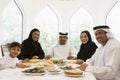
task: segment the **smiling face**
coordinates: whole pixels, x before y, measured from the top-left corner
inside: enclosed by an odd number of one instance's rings
[[[65,45],[67,41],[68,37],[66,36],[59,36],[59,42],[61,45]]]
[[[96,38],[98,42],[104,46],[108,40],[106,34],[108,32],[106,32],[102,30],[97,30],[95,33]]]
[[[82,43],[85,44],[87,43],[89,39],[86,33],[81,33],[80,38]]]
[[[39,39],[40,33],[38,31],[34,31],[32,34],[32,38],[34,41],[38,41]]]
[[[21,48],[16,46],[17,47],[13,47],[9,49],[10,55],[13,59],[14,58],[18,56],[21,52]]]

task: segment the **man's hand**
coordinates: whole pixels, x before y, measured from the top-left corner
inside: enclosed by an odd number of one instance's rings
[[[84,70],[86,69],[88,65],[86,63],[82,63],[84,64],[81,64],[80,68],[82,71],[86,71]]]
[[[84,61],[80,59],[78,59],[76,63],[77,64],[82,64]]]
[[[45,58],[45,59],[49,59],[53,57],[51,55],[47,55]]]
[[[72,56],[68,56],[67,59],[70,60],[74,59],[74,57]]]

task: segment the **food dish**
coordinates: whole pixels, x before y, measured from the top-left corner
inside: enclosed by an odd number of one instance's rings
[[[50,60],[55,64],[59,66],[61,66],[65,64],[65,61],[61,58],[51,58]]]
[[[33,76],[44,75],[45,73],[45,71],[43,67],[36,67],[31,69],[27,69],[21,72],[24,73],[22,74]]]
[[[31,59],[28,61],[33,62],[31,63],[42,61],[39,59]]]
[[[54,67],[50,67],[46,69],[48,70],[50,74],[59,74],[60,73],[60,69],[58,69]]]
[[[65,66],[61,66],[60,69],[67,70],[73,69],[72,68],[72,66],[70,65],[63,65]]]
[[[23,72],[24,75],[33,76],[41,76],[45,74],[45,72],[43,73],[27,73]]]
[[[62,71],[58,70],[60,71],[52,72],[54,71],[49,71],[50,74],[55,75],[60,73]]]
[[[65,64],[71,66],[73,68],[79,68],[81,66],[78,64]]]
[[[65,70],[64,74],[65,72],[65,75],[72,77],[82,77],[83,76],[83,72],[80,70]]]
[[[65,74],[66,76],[71,77],[83,77],[83,75],[77,75]]]
[[[30,67],[31,65],[31,63],[29,62],[25,62],[27,63],[21,63],[23,64],[27,67]]]

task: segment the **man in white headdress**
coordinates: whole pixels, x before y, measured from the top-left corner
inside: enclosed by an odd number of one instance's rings
[[[77,52],[77,50],[73,47],[67,43],[68,37],[68,33],[66,32],[67,33],[63,33],[59,32],[59,38],[58,43],[50,48],[50,50],[49,50],[47,55],[46,58],[51,58],[52,57],[57,58],[61,58],[66,59],[66,58],[70,59],[76,56]]]
[[[89,71],[93,73],[97,79],[98,80],[120,80],[119,76],[120,78],[120,43],[116,40],[115,39],[109,29],[109,26],[105,25],[100,25],[102,26],[97,26],[92,29],[95,31],[95,34],[97,41],[102,45],[98,48],[97,49],[94,55],[84,63],[81,65],[80,69],[84,71],[85,69],[85,71]]]

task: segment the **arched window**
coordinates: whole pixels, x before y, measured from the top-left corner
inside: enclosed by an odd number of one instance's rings
[[[50,46],[54,44],[57,40],[56,38],[58,33],[58,20],[56,15],[49,7],[45,7],[42,11],[41,10],[36,19],[36,24],[37,26],[40,30],[40,41],[42,46],[46,53],[47,53],[48,49],[49,47],[50,49]]]
[[[81,42],[80,39],[80,34],[83,30],[87,30],[91,32],[92,32],[92,26],[93,22],[92,17],[85,9],[81,8],[75,12],[71,18],[70,25],[70,43],[75,46],[75,48],[79,49],[80,47]]]
[[[1,39],[3,39],[2,42],[4,44],[15,41],[21,42],[22,34],[21,36],[22,30],[22,17],[20,12],[18,8],[14,2],[11,2],[9,5],[4,8],[3,15],[3,31],[2,29],[3,33],[2,33],[4,37]]]
[[[116,38],[119,40],[120,40],[120,32],[118,28],[120,27],[120,2],[118,2],[111,10],[107,17],[107,21],[106,19],[108,25],[110,26],[111,30]]]

